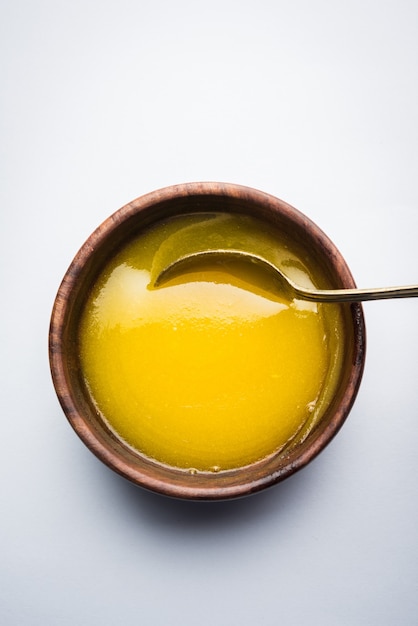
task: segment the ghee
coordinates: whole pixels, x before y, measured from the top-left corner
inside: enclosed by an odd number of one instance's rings
[[[214,213],[181,216],[157,224],[131,241],[106,266],[91,293],[82,315],[79,339],[80,364],[85,382],[93,402],[111,429],[131,447],[160,462],[191,471],[220,471],[244,466],[283,449],[304,437],[321,417],[332,394],[341,368],[343,324],[340,305],[324,305],[288,299],[274,288],[270,278],[263,272],[240,262],[201,266],[154,289],[153,278],[165,264],[186,251],[219,247],[245,247],[268,257],[302,285],[315,287],[321,278],[312,259],[306,259],[284,235],[249,216]]]

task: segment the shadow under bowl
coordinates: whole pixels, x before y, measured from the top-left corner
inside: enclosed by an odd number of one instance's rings
[[[221,472],[199,472],[195,474],[157,462],[132,449],[108,427],[90,398],[81,371],[78,349],[78,338],[80,318],[89,293],[99,274],[110,259],[137,234],[164,219],[193,212],[219,211],[251,215],[288,234],[313,257],[330,286],[336,288],[354,288],[355,284],[350,271],[340,253],[326,235],[308,218],[290,205],[270,195],[244,186],[222,183],[190,183],[165,188],[143,196],[126,205],[105,220],[87,240],[74,258],[61,283],[55,301],[50,324],[49,345],[50,368],[56,392],[66,417],[80,438],[97,457],[112,469],[137,485],[168,496],[199,500],[218,500],[248,495],[280,482],[305,466],[322,451],[336,434],[347,417],[356,397],[362,376],[365,358],[365,328],[362,306],[358,303],[343,305],[344,342],[343,351],[344,361],[333,398],[318,423],[303,441],[283,453],[278,453],[245,467]]]

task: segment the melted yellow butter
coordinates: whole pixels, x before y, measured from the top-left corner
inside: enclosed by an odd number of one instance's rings
[[[225,241],[247,243],[258,251],[271,243],[271,233],[266,233],[256,221],[244,217],[220,216],[186,216],[158,226],[139,237],[117,255],[105,270],[92,293],[83,315],[80,334],[80,356],[83,373],[94,402],[112,429],[132,447],[161,462],[183,468],[218,471],[246,465],[285,447],[317,420],[333,385],[340,358],[336,352],[341,326],[338,307],[291,301],[275,293],[268,277],[242,264],[217,267],[202,267],[157,289],[151,288],[152,276],[161,265],[190,247],[225,245]],[[274,239],[275,260],[302,282],[312,285],[312,278],[296,254]],[[210,239],[211,233],[216,233],[215,241]]]

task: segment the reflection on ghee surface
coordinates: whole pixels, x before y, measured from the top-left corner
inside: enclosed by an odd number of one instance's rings
[[[314,425],[325,408],[340,368],[341,318],[339,306],[287,300],[275,291],[270,277],[242,263],[218,266],[200,266],[157,289],[152,288],[152,278],[166,263],[184,252],[209,247],[242,246],[266,255],[302,284],[314,285],[317,277],[284,239],[252,218],[220,214],[196,215],[174,218],[140,235],[116,255],[102,273],[84,310],[80,333],[80,357],[83,374],[94,403],[112,429],[134,448],[165,464],[205,471],[218,471],[246,465],[283,448]]]

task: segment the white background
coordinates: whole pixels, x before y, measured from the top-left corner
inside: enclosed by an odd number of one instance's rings
[[[340,434],[308,468],[278,486],[250,498],[225,503],[194,503],[170,500],[137,488],[106,469],[78,440],[61,412],[50,379],[47,350],[49,317],[56,291],[71,259],[92,230],[109,215],[133,198],[170,184],[199,180],[234,182],[259,188],[289,202],[312,218],[338,245],[360,286],[418,283],[418,3],[414,0],[213,0],[206,2],[179,0],[0,0],[1,91],[1,284],[0,623],[5,626],[196,626],[277,626],[416,626],[418,617],[418,355],[418,299],[365,304],[368,339],[366,370],[357,402]]]

